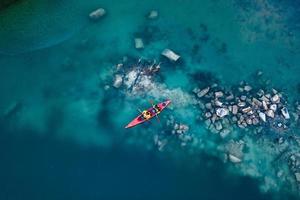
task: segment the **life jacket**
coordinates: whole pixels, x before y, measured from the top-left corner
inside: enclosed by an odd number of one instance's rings
[[[148,111],[146,110],[142,112],[143,118],[147,119],[151,118],[151,113]]]

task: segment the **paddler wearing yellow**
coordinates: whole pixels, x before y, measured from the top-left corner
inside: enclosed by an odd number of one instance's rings
[[[151,113],[148,111],[146,110],[142,112],[143,118],[147,119],[151,118]]]

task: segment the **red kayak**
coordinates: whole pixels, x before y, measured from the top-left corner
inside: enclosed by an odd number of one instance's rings
[[[131,128],[146,121],[147,121],[156,116],[172,102],[169,100],[165,100],[167,101],[162,102],[152,106],[152,107],[144,111],[132,121],[124,128]]]

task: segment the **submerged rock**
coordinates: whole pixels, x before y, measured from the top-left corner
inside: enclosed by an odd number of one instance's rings
[[[286,107],[283,107],[281,110],[281,112],[285,119],[289,119],[290,117],[289,113]]]
[[[102,8],[98,8],[98,9],[93,11],[89,14],[89,18],[92,20],[98,20],[106,14],[106,10]]]
[[[156,10],[151,10],[148,15],[148,18],[151,19],[156,19],[158,16],[158,11]]]
[[[207,87],[197,93],[197,96],[200,98],[204,96],[209,92],[210,88],[211,87]]]
[[[161,54],[170,60],[175,62],[181,57],[173,51],[169,49],[164,49],[162,53]]]
[[[115,74],[115,79],[113,85],[115,88],[119,88],[121,86],[122,82],[123,81],[122,76],[117,74],[116,76]]]
[[[299,182],[300,182],[300,172],[296,172],[295,175],[296,181]]]
[[[8,117],[14,116],[19,112],[20,112],[23,107],[23,104],[20,102],[13,102],[13,103],[9,105],[6,109],[3,114],[3,117],[7,118]]]
[[[138,49],[143,49],[144,48],[144,44],[142,39],[140,38],[135,38],[134,40],[135,44],[135,48]]]
[[[231,154],[229,154],[229,160],[233,163],[240,163],[242,160],[239,158]]]

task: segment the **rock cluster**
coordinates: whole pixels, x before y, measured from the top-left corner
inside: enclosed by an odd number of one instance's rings
[[[241,128],[246,128],[270,124],[273,122],[273,127],[283,130],[288,128],[286,124],[290,118],[289,112],[285,104],[286,103],[281,93],[272,88],[272,92],[267,92],[261,89],[256,91],[249,85],[241,82],[236,91],[232,90],[225,90],[219,87],[215,84],[201,89],[196,87],[193,91],[198,100],[198,104],[203,113],[200,119],[205,121],[206,124],[212,132],[217,132],[223,137],[229,133],[228,126],[235,124]]]
[[[160,63],[157,63],[152,61],[142,60],[140,59],[137,63],[133,64],[129,62],[125,61],[120,63],[116,65],[116,67],[114,75],[114,80],[112,84],[113,88],[118,88],[123,87],[129,90],[134,93],[141,90],[144,90],[152,86],[152,75],[156,73],[160,70]]]

